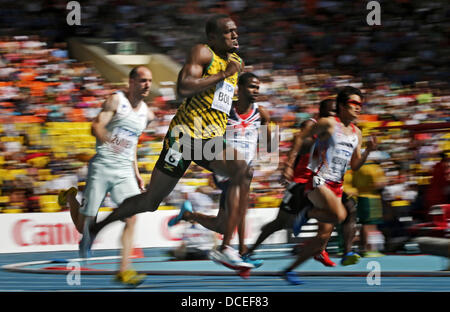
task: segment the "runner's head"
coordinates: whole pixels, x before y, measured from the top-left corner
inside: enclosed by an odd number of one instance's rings
[[[241,100],[247,101],[248,103],[252,103],[256,101],[258,94],[259,96],[259,92],[260,80],[255,74],[248,72],[241,74],[238,80],[238,98]]]
[[[220,52],[229,52],[227,53],[235,52],[239,47],[238,40],[237,27],[235,23],[228,15],[222,14],[218,14],[211,17],[207,20],[206,27],[206,35],[209,43],[212,48],[216,49]]]
[[[334,110],[334,100],[332,99],[324,99],[326,100],[322,100],[319,105],[319,118],[333,116],[336,114]]]
[[[129,91],[133,94],[139,96],[143,98],[149,95],[152,82],[152,73],[147,67],[143,66],[136,66],[130,71],[129,76]]]
[[[336,113],[338,116],[342,116],[342,114],[347,115],[351,119],[356,119],[361,111],[363,97],[362,92],[358,89],[350,86],[346,86],[340,90],[336,98]]]

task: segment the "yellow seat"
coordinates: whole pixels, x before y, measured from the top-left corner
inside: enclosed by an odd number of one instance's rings
[[[150,181],[151,177],[151,174],[141,174],[142,179],[143,179],[145,184],[147,185]]]
[[[36,157],[31,159],[26,162],[34,167],[40,168],[44,167],[50,162],[50,158],[46,156],[39,156],[41,157]]]
[[[404,122],[400,121],[391,121],[387,123],[387,126],[391,127],[394,126],[403,126],[404,124]]]
[[[275,208],[280,206],[282,199],[271,196],[261,196],[256,199],[255,207],[258,208]]]
[[[51,169],[38,169],[38,175],[47,175],[51,174]]]
[[[150,148],[155,149],[162,149],[163,143],[161,142],[151,142],[149,145]]]
[[[9,196],[0,196],[0,204],[9,203]]]
[[[159,156],[160,155],[147,155],[144,157],[150,161],[150,162],[154,163],[158,160]]]
[[[55,152],[54,154],[55,158],[60,159],[64,159],[68,157],[68,154],[64,152]]]
[[[144,168],[148,162],[146,161],[138,161],[138,168]]]
[[[15,179],[18,176],[26,176],[27,174],[27,170],[25,169],[12,169],[11,171],[10,169],[10,173]]]
[[[396,200],[398,201],[393,201],[391,204],[392,207],[400,207],[409,206],[410,202],[405,200]]]
[[[209,180],[204,178],[203,179],[197,178],[199,179],[182,179],[182,183],[186,185],[193,186],[205,186],[209,185]]]
[[[22,213],[24,212],[23,209],[17,208],[6,208],[1,211],[4,213]]]
[[[174,210],[179,208],[175,206],[165,205],[161,205],[163,206],[159,206],[158,210]]]
[[[40,211],[45,212],[57,212],[61,210],[61,209],[57,201],[58,201],[58,195],[42,195],[39,197]]]
[[[41,187],[47,182],[43,181],[34,181],[33,184],[33,188],[37,188],[36,189]]]
[[[56,203],[48,203],[46,206],[42,207],[41,207],[40,211],[43,212],[48,212],[46,213],[53,212],[57,212],[61,211],[61,210],[60,206]]]
[[[147,171],[152,172],[154,168],[156,163],[146,163],[145,168]]]

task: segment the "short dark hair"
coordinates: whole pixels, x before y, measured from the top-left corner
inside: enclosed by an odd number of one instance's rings
[[[207,19],[205,30],[207,38],[209,38],[212,33],[217,33],[218,29],[219,29],[218,24],[219,19],[230,18],[230,16],[226,14],[216,14]]]
[[[143,65],[139,65],[134,67],[133,67],[130,72],[129,75],[129,79],[134,79],[138,77],[138,72],[139,68],[145,68],[149,69],[145,66]]]
[[[250,79],[255,78],[259,80],[258,76],[250,72],[244,72],[246,73],[241,74],[238,79],[238,86],[241,86],[246,84]]]
[[[329,107],[334,104],[334,100],[332,99],[325,99],[321,101],[319,105],[319,117],[328,117],[330,116],[330,112]]]
[[[346,105],[351,95],[357,95],[361,97],[363,100],[363,96],[361,91],[357,88],[350,86],[346,86],[339,90],[337,97],[336,98],[336,113],[338,114],[340,110],[339,105],[341,104]]]

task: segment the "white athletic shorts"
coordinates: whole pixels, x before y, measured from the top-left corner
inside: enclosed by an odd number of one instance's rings
[[[118,205],[124,201],[127,198],[141,193],[137,181],[132,163],[126,163],[108,160],[110,161],[103,160],[99,157],[94,156],[89,163],[86,185],[83,202],[80,208],[80,211],[83,215],[88,216],[95,217],[108,192],[110,193],[112,201]]]

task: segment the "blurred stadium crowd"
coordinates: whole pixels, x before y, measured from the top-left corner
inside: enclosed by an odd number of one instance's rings
[[[386,217],[389,209],[402,210],[402,215],[423,221],[431,204],[427,197],[432,179],[432,169],[440,160],[439,153],[450,151],[449,132],[450,113],[449,68],[449,12],[442,1],[382,1],[382,26],[367,26],[365,1],[217,1],[209,0],[187,1],[115,1],[95,0],[82,5],[82,26],[69,28],[66,22],[66,1],[4,1],[0,15],[0,119],[0,212],[17,212],[60,211],[55,199],[59,190],[75,184],[82,189],[87,171],[87,162],[95,151],[95,140],[90,133],[90,122],[98,113],[105,98],[119,87],[103,80],[93,66],[70,58],[65,41],[70,36],[86,36],[108,38],[116,40],[142,40],[181,63],[193,42],[202,42],[204,22],[207,15],[216,12],[229,13],[236,21],[239,28],[241,54],[249,69],[262,79],[260,103],[267,108],[280,129],[280,165],[289,149],[293,135],[300,122],[316,114],[318,101],[334,95],[337,88],[348,84],[361,88],[366,96],[359,124],[364,134],[377,134],[380,150],[371,158],[380,164],[387,179],[383,194]],[[139,166],[144,178],[148,181],[159,152],[165,131],[177,108],[157,97],[155,109],[158,118],[141,138],[138,153]],[[279,183],[280,167],[258,166],[252,186],[252,207],[277,207],[284,191]],[[193,166],[166,205],[177,205],[182,197],[179,193],[199,189],[217,200],[217,191],[211,186],[209,172]],[[449,204],[448,171],[445,182],[434,187],[442,187]],[[439,131],[427,129],[432,123]],[[105,208],[113,204],[106,202]]]

